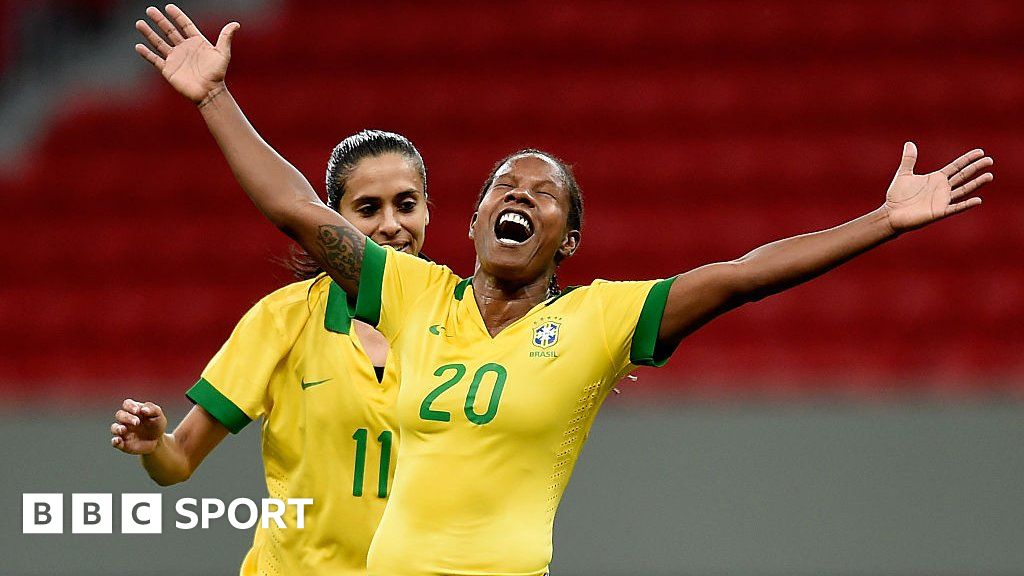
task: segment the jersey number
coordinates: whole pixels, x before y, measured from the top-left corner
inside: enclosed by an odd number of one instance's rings
[[[352,492],[353,496],[362,497],[363,488],[368,432],[366,428],[360,428],[351,436],[356,442],[356,448]],[[385,498],[388,494],[388,479],[390,464],[392,441],[392,431],[385,430],[378,436],[377,440],[381,445],[381,452],[378,473],[378,483],[377,494],[378,498]]]
[[[476,370],[469,388],[464,407],[464,412],[468,420],[478,425],[483,425],[492,421],[496,415],[507,376],[507,371],[501,364],[487,363]],[[451,414],[446,411],[432,409],[431,405],[439,396],[462,380],[468,371],[464,364],[446,364],[435,370],[434,375],[442,378],[447,373],[452,372],[451,376],[444,382],[431,391],[424,399],[420,407],[420,417],[424,420],[447,422],[451,421]],[[482,414],[477,412],[474,405],[482,382],[489,373],[494,375],[494,381],[486,411]]]

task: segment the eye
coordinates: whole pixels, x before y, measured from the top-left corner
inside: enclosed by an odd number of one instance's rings
[[[356,212],[365,217],[370,217],[374,215],[377,210],[376,206],[367,204],[356,208]]]
[[[404,213],[410,213],[414,211],[417,206],[417,202],[412,200],[408,200],[403,202],[399,206],[399,210]]]

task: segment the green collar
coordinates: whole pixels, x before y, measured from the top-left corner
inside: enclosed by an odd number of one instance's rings
[[[351,307],[346,293],[331,279],[330,285],[324,323],[325,329],[332,332],[343,334],[349,334],[352,319],[354,316],[354,312]]]
[[[456,286],[454,290],[454,296],[457,301],[461,301],[464,297],[465,292],[467,288],[471,283],[473,277],[471,276],[459,282]]]
[[[562,297],[566,295],[570,292],[580,287],[581,286],[569,286],[561,290],[560,294],[550,298],[545,304],[545,306],[549,306]]]

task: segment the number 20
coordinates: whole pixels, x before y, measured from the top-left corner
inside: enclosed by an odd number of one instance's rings
[[[464,407],[464,412],[468,420],[478,425],[483,425],[492,421],[496,415],[507,376],[507,371],[501,364],[487,363],[480,367],[475,373],[467,395]],[[435,369],[434,376],[442,377],[447,372],[455,371],[453,375],[446,381],[431,391],[424,399],[420,407],[420,417],[424,420],[447,422],[451,421],[451,415],[448,411],[435,410],[431,408],[432,403],[442,394],[462,380],[468,370],[464,364],[447,364]],[[495,378],[493,387],[486,412],[481,415],[476,412],[474,406],[479,388],[484,378],[489,373],[493,373]]]

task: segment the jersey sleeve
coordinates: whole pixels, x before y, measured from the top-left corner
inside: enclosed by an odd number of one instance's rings
[[[381,247],[367,237],[359,285],[359,291],[355,306],[354,317],[375,327],[390,340],[394,340],[403,325],[408,314],[424,298],[447,295],[453,285],[460,279],[446,267],[388,248]]]
[[[244,315],[228,339],[208,364],[198,382],[187,391],[186,396],[213,416],[231,432],[236,433],[264,413],[264,401],[270,381],[279,364],[289,351],[290,346],[270,307],[262,300]]]
[[[632,365],[660,367],[666,363],[674,350],[658,345],[658,335],[670,287],[674,278],[664,280],[633,282],[615,282],[597,281],[594,285],[600,300],[606,347],[613,363],[620,370]]]

